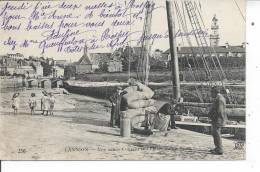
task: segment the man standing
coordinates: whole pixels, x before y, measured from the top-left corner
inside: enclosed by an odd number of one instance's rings
[[[109,98],[109,100],[112,104],[111,112],[110,125],[111,127],[115,127],[116,126],[120,127],[120,110],[122,95],[126,92],[124,91],[123,91],[121,87],[117,87],[117,89],[115,93]]]
[[[226,101],[223,95],[221,93],[220,95],[220,90],[216,87],[212,87],[211,91],[211,95],[214,100],[211,107],[209,114],[209,116],[212,122],[212,134],[214,141],[215,149],[209,151],[213,154],[220,155],[224,154],[223,153],[223,149],[221,137],[221,129],[225,124],[227,119],[225,110],[226,108]]]

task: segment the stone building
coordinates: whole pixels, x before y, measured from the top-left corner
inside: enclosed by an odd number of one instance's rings
[[[52,69],[53,70],[52,73],[52,77],[57,78],[63,78],[64,76],[64,68],[59,66],[53,66]]]
[[[199,67],[203,67],[202,61],[201,60],[202,58],[206,58],[209,63],[213,63],[211,57],[215,59],[216,61],[216,56],[220,59],[220,64],[224,67],[244,67],[245,65],[245,57],[246,55],[245,46],[244,42],[242,45],[235,46],[231,46],[227,43],[225,44],[227,45],[214,47],[214,49],[211,47],[179,47],[177,51],[178,56],[180,65],[179,64],[180,68],[181,68],[185,66],[187,67],[187,62],[189,62],[192,68],[194,65],[193,66],[195,58],[200,63]],[[163,53],[163,55],[168,55],[169,62],[171,60],[170,51],[171,50],[168,50]]]
[[[80,59],[76,64],[75,66],[76,68],[76,75],[81,74],[91,73],[93,72],[92,65],[92,64],[87,53],[87,49],[86,45],[84,49],[84,53],[83,55]]]

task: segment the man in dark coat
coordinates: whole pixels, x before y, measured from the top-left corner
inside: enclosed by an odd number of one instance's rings
[[[209,116],[212,122],[212,134],[214,141],[215,149],[209,151],[214,154],[221,155],[223,154],[223,149],[221,137],[221,128],[225,125],[227,117],[226,114],[226,101],[223,95],[221,94],[220,93],[220,89],[216,87],[213,87],[211,91],[211,95],[214,100],[211,107],[209,114]]]
[[[123,91],[121,87],[117,87],[117,89],[115,93],[109,98],[109,100],[112,104],[111,112],[110,125],[111,127],[115,127],[116,126],[120,127],[120,113],[121,101],[122,97],[125,93],[125,91]]]

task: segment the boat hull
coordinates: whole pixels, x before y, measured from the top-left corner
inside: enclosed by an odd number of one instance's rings
[[[115,83],[97,82],[75,81],[68,81],[64,83],[64,85],[65,89],[72,93],[81,94],[81,95],[85,95],[97,98],[107,99],[115,92],[117,87],[119,86],[123,88],[129,86],[125,83]],[[241,121],[245,121],[246,111],[245,105],[234,105],[228,104],[227,106],[227,110],[226,112],[229,119]],[[207,112],[208,110],[207,109],[210,105],[210,103],[200,103],[188,102],[184,102],[183,105],[189,109],[191,113],[196,115],[197,116],[208,116]],[[154,89],[158,89],[157,88],[162,86],[163,85],[151,84],[150,88]]]

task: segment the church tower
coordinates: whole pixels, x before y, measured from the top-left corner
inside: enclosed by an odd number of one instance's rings
[[[217,20],[216,15],[214,15],[214,17],[212,19],[212,23],[211,28],[212,34],[210,34],[210,46],[218,46],[219,44],[219,38],[220,40],[219,35],[219,26],[217,22],[218,22],[218,18]]]
[[[87,49],[88,49],[86,44],[85,43],[84,50],[84,54],[83,55],[87,56],[87,52],[88,54]]]

